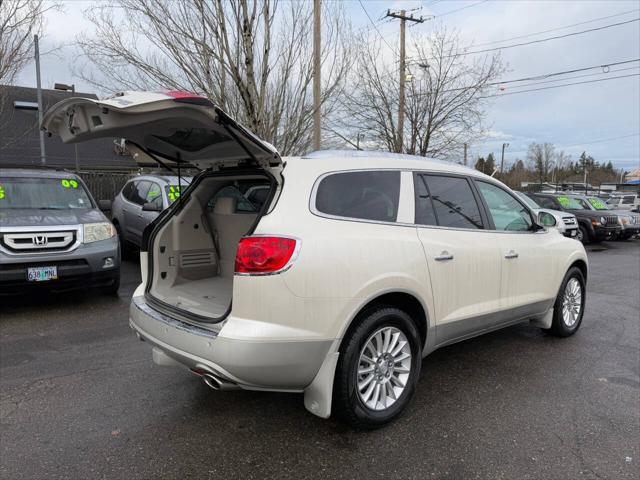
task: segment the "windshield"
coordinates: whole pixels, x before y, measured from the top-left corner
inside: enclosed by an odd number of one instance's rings
[[[590,205],[596,210],[609,210],[609,207],[600,199],[596,197],[590,197],[587,199]]]
[[[41,209],[52,210],[85,209],[94,208],[91,199],[81,183],[73,178],[66,179],[52,178],[36,178],[6,177],[0,179],[0,209]]]
[[[573,210],[583,210],[587,209],[580,202],[574,198],[569,197],[565,196],[556,196],[558,201],[563,208]]]
[[[514,192],[530,209],[540,209],[541,207],[532,199],[525,194],[521,192]]]

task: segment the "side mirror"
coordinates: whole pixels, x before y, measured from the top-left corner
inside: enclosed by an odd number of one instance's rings
[[[112,201],[110,200],[99,200],[98,203],[98,208],[102,211],[111,211],[112,209]]]
[[[162,209],[160,205],[159,205],[155,202],[147,202],[143,204],[142,210],[145,211],[156,212],[160,212]]]
[[[538,220],[540,224],[544,227],[553,227],[557,224],[556,220],[554,216],[546,212],[541,212],[538,216]]]

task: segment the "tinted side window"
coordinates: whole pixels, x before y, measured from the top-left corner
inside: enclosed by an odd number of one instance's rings
[[[435,175],[424,175],[435,215],[438,226],[455,228],[482,229],[483,227],[479,208],[468,180],[464,178]]]
[[[534,198],[535,200],[541,207],[551,209],[555,209],[557,210],[558,208],[553,199],[548,197],[541,197],[535,196]]]
[[[136,204],[143,205],[146,201],[146,196],[149,189],[151,185],[151,182],[145,181],[137,181],[132,183],[134,183],[134,187],[131,196],[129,200]]]
[[[163,205],[162,198],[162,191],[160,185],[154,182],[152,182],[149,189],[146,194],[145,203],[154,203],[162,209]]]
[[[422,225],[437,225],[437,222],[433,205],[429,190],[428,190],[425,176],[415,173],[414,178],[415,206],[415,223]]]
[[[527,231],[531,229],[533,222],[528,210],[508,192],[497,186],[481,181],[475,181],[489,209],[496,230],[515,231]]]
[[[127,200],[131,200],[131,199],[133,195],[134,186],[134,182],[132,181],[130,182],[129,182],[123,187],[122,194]]]
[[[316,195],[316,209],[320,212],[337,216],[380,221],[395,222],[397,217],[400,188],[400,171],[363,171],[331,174],[322,179],[318,187]]]

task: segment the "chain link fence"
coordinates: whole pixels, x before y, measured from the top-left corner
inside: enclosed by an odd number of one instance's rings
[[[126,172],[98,171],[80,171],[79,175],[86,184],[95,200],[113,200],[122,188],[128,179],[132,177],[135,173],[130,171]]]

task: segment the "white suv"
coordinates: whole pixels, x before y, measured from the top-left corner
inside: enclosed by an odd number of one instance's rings
[[[156,364],[185,366],[214,388],[301,392],[308,410],[323,418],[335,411],[354,426],[371,428],[389,422],[404,409],[415,392],[423,357],[440,347],[520,322],[531,321],[558,337],[574,334],[582,321],[586,297],[587,259],[583,245],[537,224],[528,208],[503,184],[472,169],[418,157],[364,152],[321,152],[302,157],[281,158],[274,148],[248,131],[206,100],[186,93],[124,93],[103,101],[72,98],[60,102],[45,115],[43,128],[69,142],[104,136],[126,137],[128,143],[167,166],[185,161],[202,169],[182,196],[145,231],[141,254],[142,282],[131,301],[130,324],[141,339],[150,343]],[[247,192],[264,191],[259,202],[248,201]]]

